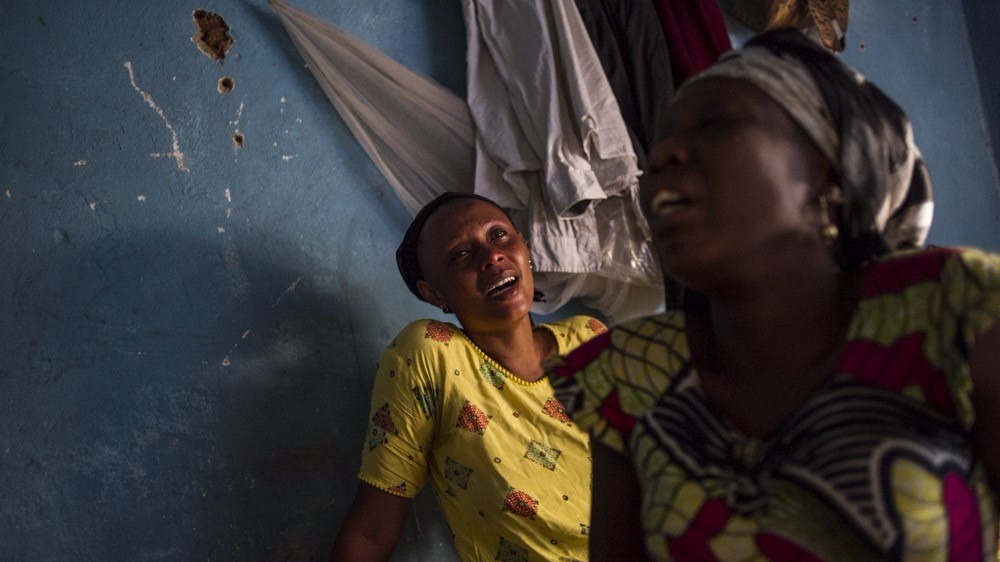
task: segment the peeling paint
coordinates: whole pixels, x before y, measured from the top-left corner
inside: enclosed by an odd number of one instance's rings
[[[163,121],[171,135],[172,141],[172,151],[168,153],[152,153],[151,156],[157,158],[165,157],[174,159],[180,171],[191,172],[184,164],[184,155],[179,148],[179,141],[178,136],[174,128],[165,115],[163,111],[155,102],[149,94],[144,91],[137,85],[131,61],[125,61],[124,65],[128,72],[130,80],[132,86]]]
[[[85,166],[87,163],[87,161],[82,159],[75,162],[74,162],[73,166],[76,167]]]
[[[91,210],[96,211],[97,205],[97,203],[95,202],[90,202],[88,205]]]
[[[231,192],[229,188],[225,188],[224,195],[227,201],[231,203],[232,199]]]
[[[232,213],[232,209],[231,208],[227,208],[226,211],[226,217],[227,219],[230,218]]]
[[[9,189],[5,191],[5,194],[8,199],[12,198],[12,195]]]
[[[288,161],[295,158],[297,156],[295,155],[284,155],[280,158],[285,161]]]
[[[228,356],[227,356],[221,361],[222,366],[230,366],[231,364],[231,362]]]
[[[146,196],[144,195],[138,195],[137,198],[137,200],[141,202],[145,202],[146,200]]]
[[[232,137],[234,145],[234,151],[243,148],[245,144],[245,136],[239,131],[239,125],[245,105],[242,101],[237,111],[236,118],[229,124],[234,126],[234,133]]]
[[[199,8],[191,14],[198,31],[191,39],[197,46],[200,51],[213,60],[220,60],[224,59],[232,47],[234,40],[229,33],[230,27],[219,14]]]
[[[223,233],[225,232],[225,228],[221,226],[218,226],[217,228],[217,232],[219,233]]]
[[[276,307],[280,302],[283,297],[288,294],[296,291],[298,283],[302,280],[302,277],[300,276],[293,282],[291,284],[278,298],[272,306],[272,308]]]

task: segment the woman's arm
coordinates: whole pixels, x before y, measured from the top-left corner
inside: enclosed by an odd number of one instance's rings
[[[390,494],[361,481],[349,511],[338,532],[331,557],[331,562],[386,562],[392,554],[405,527],[405,519],[411,499]]]
[[[973,388],[971,396],[975,413],[975,434],[979,455],[983,458],[994,490],[1000,490],[1000,322],[977,338],[971,359],[970,366]]]
[[[592,562],[647,561],[649,557],[644,545],[644,533],[640,521],[641,493],[633,467],[626,457],[605,445],[592,440],[593,472],[593,491],[591,513],[590,558]]]

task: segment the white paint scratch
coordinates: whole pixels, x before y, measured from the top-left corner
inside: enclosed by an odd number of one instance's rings
[[[280,101],[282,104],[286,103],[286,98],[281,96]]]
[[[226,356],[222,361],[222,366],[230,366],[231,364],[231,362],[228,356]]]
[[[289,161],[294,158],[298,155],[284,155],[280,158],[285,161]]]
[[[12,196],[12,195],[9,189],[5,191],[6,198],[7,197],[9,200]]]
[[[82,159],[77,161],[72,165],[75,167],[85,166],[87,163],[87,161]]]
[[[249,335],[251,332],[250,328],[249,330],[248,328],[243,334],[241,338],[245,340]]]
[[[226,211],[226,217],[227,219],[230,218],[232,213],[232,209],[231,208],[227,208]]]
[[[138,195],[137,198],[137,200],[141,202],[145,202],[146,200],[146,196],[144,195]]]
[[[91,210],[95,210],[96,212],[97,204],[96,202],[90,202],[88,205]]]
[[[227,201],[228,202],[232,202],[231,190],[227,187],[224,192],[225,197]]]
[[[132,86],[163,121],[171,135],[172,139],[172,151],[168,153],[152,153],[151,156],[158,158],[165,157],[174,159],[179,170],[187,172],[191,171],[184,164],[184,155],[179,148],[179,141],[178,136],[174,128],[165,115],[163,111],[155,102],[150,95],[141,89],[136,82],[132,66],[131,61],[125,61],[124,65],[128,72],[130,80]]]
[[[219,233],[223,233],[225,232],[225,228],[221,226],[217,227],[217,232]]]
[[[278,298],[272,306],[272,308],[276,307],[280,302],[283,297],[288,294],[296,291],[298,283],[301,281],[302,277],[300,276],[293,282],[291,284]]]
[[[300,118],[296,118],[296,122],[298,123],[302,123],[302,119]]]

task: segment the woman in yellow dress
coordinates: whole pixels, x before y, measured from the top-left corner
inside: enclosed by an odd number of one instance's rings
[[[491,200],[468,194],[446,193],[417,213],[397,252],[397,264],[408,287],[417,297],[457,317],[459,325],[424,318],[405,326],[380,357],[372,397],[369,429],[363,448],[359,490],[335,541],[333,561],[387,560],[403,531],[407,506],[428,478],[453,534],[457,551],[462,560],[586,560],[588,547],[591,468],[587,435],[568,419],[540,366],[546,358],[568,352],[607,328],[595,318],[577,316],[550,324],[534,325],[529,313],[535,294],[529,249],[503,210]]]

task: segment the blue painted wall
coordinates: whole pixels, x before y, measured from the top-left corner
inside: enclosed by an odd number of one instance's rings
[[[14,561],[323,560],[353,492],[374,364],[384,344],[409,320],[435,312],[412,298],[398,278],[391,255],[409,217],[327,102],[264,0],[199,3],[109,1],[97,3],[17,0],[0,4],[0,508],[0,559]],[[940,205],[932,241],[980,245],[1000,251],[998,180],[980,95],[997,82],[978,83],[964,15],[933,0],[855,0],[846,55],[909,110],[934,179]],[[339,24],[402,62],[460,92],[464,89],[464,33],[459,2],[452,0],[300,0],[297,5]],[[397,560],[448,560],[450,536],[428,496],[418,501]],[[231,26],[236,43],[224,62],[209,61],[191,42],[196,7],[220,13]],[[226,95],[216,92],[217,80],[231,76],[236,88]],[[231,141],[236,131],[246,136],[243,149]]]
[[[1000,24],[1000,3],[993,0],[962,0],[967,24],[969,38],[973,53],[985,117],[988,124],[990,143],[995,163],[1000,167],[1000,86],[1000,57],[996,57],[1000,49],[1000,36],[996,32],[997,25]]]

